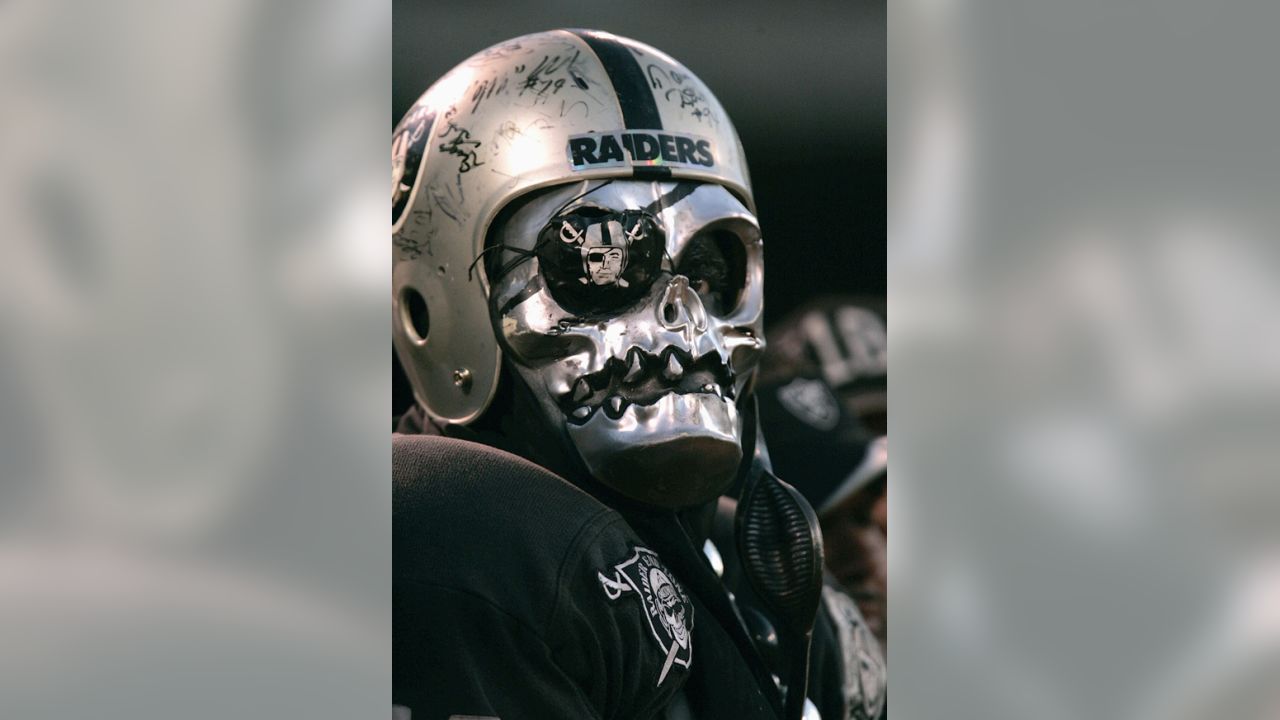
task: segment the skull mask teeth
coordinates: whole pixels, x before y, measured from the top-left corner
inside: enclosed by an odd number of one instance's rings
[[[635,347],[629,354],[627,362],[610,357],[603,370],[581,376],[573,384],[573,390],[560,396],[560,406],[569,423],[579,425],[586,423],[597,411],[602,411],[611,419],[619,419],[630,405],[650,406],[667,394],[705,393],[732,400],[735,396],[733,376],[718,354],[712,352],[694,360],[688,352],[677,348],[668,348],[658,356]]]

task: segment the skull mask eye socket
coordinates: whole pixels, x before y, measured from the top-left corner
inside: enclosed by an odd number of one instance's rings
[[[692,239],[681,255],[675,272],[688,278],[690,286],[697,292],[708,311],[717,316],[724,316],[737,308],[746,279],[746,250],[740,238],[734,233],[725,229],[702,231]]]
[[[551,296],[566,310],[585,318],[611,316],[645,297],[660,271],[665,245],[665,234],[653,217],[640,211],[611,212],[594,208],[583,208],[573,212],[555,216],[540,232],[536,248],[540,269]]]

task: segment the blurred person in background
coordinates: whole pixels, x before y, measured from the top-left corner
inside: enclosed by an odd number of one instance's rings
[[[886,593],[887,589],[887,347],[884,300],[843,296],[826,296],[806,303],[770,328],[759,378],[760,421],[768,440],[768,448],[775,471],[797,487],[820,513],[828,568],[852,597],[887,655]]]

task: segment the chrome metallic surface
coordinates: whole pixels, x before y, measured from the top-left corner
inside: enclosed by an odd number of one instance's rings
[[[629,497],[651,504],[678,507],[702,503],[719,495],[732,480],[742,456],[742,419],[737,405],[762,353],[763,248],[754,214],[721,185],[628,181],[574,183],[535,197],[514,212],[497,233],[494,240],[508,247],[498,264],[518,263],[506,275],[494,279],[492,307],[507,357],[535,396],[549,424],[567,428],[567,437],[592,475]],[[552,219],[581,208],[613,213],[650,208],[666,236],[663,269],[641,300],[608,315],[581,318],[562,307],[552,295],[537,256],[520,261]],[[715,232],[741,245],[744,272],[734,302],[720,314],[712,312],[686,275],[677,273],[692,242]]]
[[[472,375],[469,369],[463,368],[457,368],[453,374],[453,379],[454,385],[461,389],[466,390],[470,388],[472,381]]]
[[[517,38],[481,51],[445,75],[424,94],[395,129],[392,143],[393,341],[419,404],[438,422],[464,424],[474,421],[490,403],[497,389],[501,352],[489,326],[487,299],[489,287],[482,268],[469,272],[498,213],[513,200],[540,188],[605,178],[659,177],[717,184],[747,212],[753,208],[749,178],[738,137],[722,106],[700,80],[672,58],[651,47],[605,33],[557,30]],[[423,297],[430,316],[429,332],[419,337],[401,304],[405,297]],[[599,149],[598,155],[574,155],[571,139]],[[452,372],[464,366],[472,373],[471,382],[455,384]],[[641,135],[659,155],[646,161],[640,154]],[[705,334],[694,317],[684,335]],[[614,49],[608,64],[592,48]],[[618,161],[605,151],[606,135],[617,152]],[[619,70],[619,60],[631,74],[627,79]],[[687,410],[691,422],[702,410]],[[717,411],[727,423],[728,410]],[[631,94],[619,94],[619,83]]]

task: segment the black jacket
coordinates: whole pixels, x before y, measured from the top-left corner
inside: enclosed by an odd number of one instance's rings
[[[714,573],[673,512],[620,512],[535,464],[496,449],[452,438],[398,435],[393,440],[394,505],[394,703],[411,709],[413,720],[445,720],[449,717],[642,719],[676,716],[675,706],[686,708],[693,718],[779,718],[781,703],[770,670],[748,637],[720,578]],[[820,618],[815,635],[813,696],[826,720],[846,716],[839,697],[844,675],[838,636],[829,618]]]

